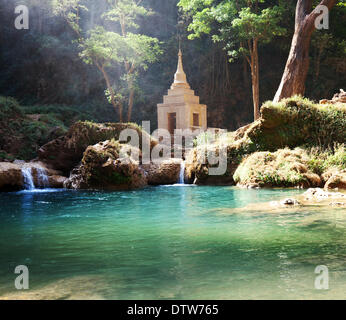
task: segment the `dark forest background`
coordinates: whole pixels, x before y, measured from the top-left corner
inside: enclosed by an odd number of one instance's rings
[[[16,1],[0,0],[0,95],[14,97],[22,105],[31,107],[31,113],[39,113],[43,106],[52,110],[63,108],[73,108],[79,112],[87,114],[96,121],[117,121],[117,115],[105,98],[105,84],[101,74],[97,71],[95,66],[84,64],[78,56],[78,45],[72,42],[75,34],[62,18],[51,15],[44,1],[30,1],[37,4],[30,7],[30,30],[15,30],[14,25],[14,5]],[[187,40],[187,31],[182,31],[183,39],[182,43],[184,66],[190,85],[200,97],[202,103],[208,105],[208,126],[233,130],[253,120],[253,114],[250,71],[245,60],[241,58],[230,64],[221,43],[215,43],[207,36],[193,41]],[[142,0],[144,5],[153,9],[155,15],[141,21],[139,32],[158,38],[162,43],[163,53],[155,64],[150,65],[148,70],[141,74],[135,98],[133,121],[139,123],[143,120],[152,120],[152,130],[156,125],[156,107],[171,84],[176,69],[178,44],[177,37],[178,30],[177,25],[181,18],[178,11],[177,0]],[[310,52],[311,60],[307,83],[306,96],[315,101],[324,98],[330,98],[346,84],[346,9],[339,7],[332,10],[330,20],[330,29],[315,32]],[[294,13],[296,1],[288,0],[285,16],[282,20],[282,24],[288,31],[285,36],[277,37],[271,42],[260,47],[260,97],[261,103],[273,98],[278,87],[287,58],[294,29]],[[105,5],[105,0],[89,1],[89,10],[87,19],[82,19],[92,26],[98,23],[99,15]]]

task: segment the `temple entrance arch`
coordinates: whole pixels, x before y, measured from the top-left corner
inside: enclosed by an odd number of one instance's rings
[[[174,133],[175,128],[176,130],[176,113],[168,113],[168,131],[173,135]]]

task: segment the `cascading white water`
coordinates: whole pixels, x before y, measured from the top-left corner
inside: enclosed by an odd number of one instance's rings
[[[185,184],[185,161],[181,161],[181,164],[179,178],[179,184]]]
[[[46,173],[46,170],[42,168],[36,168],[37,175],[37,179],[39,186],[44,188],[49,187],[49,182],[48,177]]]
[[[24,186],[26,190],[31,190],[35,189],[35,187],[32,174],[32,169],[31,167],[27,167],[23,166],[21,171],[24,179]]]
[[[35,189],[35,185],[33,176],[32,171],[32,167],[25,165],[22,168],[22,173],[24,181],[24,188],[27,190],[33,190]],[[48,188],[49,186],[49,181],[45,168],[35,167],[37,178],[37,185],[40,187],[44,188]]]

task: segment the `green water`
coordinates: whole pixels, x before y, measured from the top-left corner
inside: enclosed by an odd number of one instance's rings
[[[92,192],[70,191],[5,193],[0,195],[0,298],[51,299],[234,299],[307,299],[346,298],[346,210],[328,207],[317,210],[309,207],[293,209],[267,210],[261,203],[300,194],[298,190],[241,190],[229,187],[192,187],[164,186],[129,192]],[[14,289],[14,268],[18,265],[27,265],[30,272],[30,289],[24,292]],[[317,265],[326,265],[329,269],[329,290],[315,290],[314,283],[316,275],[314,271]],[[254,209],[244,210],[238,209],[258,202]]]

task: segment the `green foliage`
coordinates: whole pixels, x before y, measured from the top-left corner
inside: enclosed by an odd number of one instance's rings
[[[210,132],[207,131],[200,134],[194,139],[193,144],[195,147],[198,146],[207,145],[215,142],[215,141],[218,137],[217,135],[213,134]]]
[[[25,115],[24,114],[17,101],[13,98],[0,96],[0,121],[4,121],[8,119],[21,118]]]
[[[309,159],[307,163],[310,170],[317,174],[321,175],[329,169],[334,167],[341,169],[346,169],[346,153],[344,144],[337,144],[332,148],[325,150],[321,149],[317,147],[307,149],[309,154]]]
[[[341,170],[346,168],[346,154],[344,144],[335,145],[333,149],[323,150],[316,147],[295,148],[294,150],[287,149],[280,149],[273,153],[265,152],[256,152],[245,158],[238,167],[233,176],[235,182],[243,184],[254,183],[264,186],[282,186],[286,187],[301,186],[307,187],[310,186],[319,186],[322,181],[320,177],[331,169]]]
[[[79,55],[85,63],[96,65],[103,75],[107,85],[105,92],[107,99],[115,107],[123,104],[125,95],[121,81],[116,81],[116,85],[112,84],[108,69],[116,67],[121,74],[118,80],[125,80],[128,95],[136,86],[136,79],[140,70],[147,70],[148,65],[156,61],[158,57],[162,52],[160,48],[160,43],[158,39],[142,34],[127,32],[139,28],[137,22],[141,17],[150,15],[152,13],[144,7],[139,5],[141,1],[127,0],[108,0],[108,8],[102,15],[104,25],[108,25],[115,22],[120,31],[112,31],[118,29],[113,27],[111,31],[106,30],[104,26],[97,25],[84,35],[82,31],[79,12],[82,7],[79,0],[65,0],[61,2],[55,1],[53,4],[55,14],[63,16],[78,35],[79,46],[81,51]]]
[[[309,171],[306,164],[309,158],[306,152],[303,149],[297,148],[293,150],[285,149],[279,150],[273,153],[263,152],[256,152],[245,158],[238,167],[233,176],[235,182],[241,184],[256,183],[262,186],[280,187],[307,186],[317,186],[320,182],[320,178]]]
[[[262,43],[270,42],[274,37],[286,34],[286,29],[280,26],[280,20],[284,9],[283,6],[271,6],[270,1],[224,1],[218,2],[211,0],[197,0],[193,1],[185,0],[180,0],[178,5],[192,17],[192,21],[187,29],[193,33],[189,35],[190,40],[199,37],[203,34],[212,34],[213,41],[222,41],[231,59],[239,56],[239,54],[248,55],[251,48],[246,46],[248,41],[256,39]]]
[[[286,146],[293,147],[299,146],[308,143],[312,146],[318,146],[321,148],[327,148],[332,147],[335,142],[344,143],[346,140],[346,132],[344,129],[346,126],[346,109],[345,104],[316,104],[305,98],[297,96],[291,98],[285,99],[278,103],[274,103],[269,101],[264,104],[261,109],[262,116],[265,122],[264,126],[258,126],[249,136],[255,144],[261,147],[262,150],[271,150]],[[270,130],[265,130],[265,128],[270,128],[275,127],[275,135],[272,134]]]
[[[127,28],[134,29],[140,28],[137,22],[139,16],[146,17],[144,16],[149,16],[153,13],[144,7],[139,5],[141,1],[127,0],[107,0],[110,5],[111,9],[106,12],[103,16],[106,20],[116,22],[123,24],[127,26]]]
[[[127,48],[126,53],[123,57],[124,62],[126,61],[130,63],[137,68],[141,68],[147,71],[148,65],[156,61],[158,57],[162,52],[159,45],[160,44],[158,39],[154,38],[144,35],[138,34],[128,33],[125,38],[126,48]]]
[[[113,63],[117,63],[121,62],[121,51],[123,56],[125,52],[125,44],[122,37],[118,33],[112,32],[107,32],[102,26],[98,26],[90,31],[90,36],[83,41],[80,45],[82,50],[80,56],[86,64],[91,64],[95,63],[105,67],[111,67]]]
[[[148,64],[155,62],[157,59],[158,54],[162,53],[160,48],[158,39],[139,34],[127,33],[125,37],[115,32],[107,31],[102,26],[98,26],[90,31],[90,36],[83,41],[80,45],[81,49],[80,57],[88,64],[95,63],[103,67],[110,67],[114,64],[123,63],[129,63],[137,68],[135,69],[141,68],[145,70],[148,68]]]
[[[80,11],[83,10],[88,10],[86,9],[88,8],[81,4],[81,0],[52,0],[51,4],[52,6],[52,11],[54,15],[59,15],[65,18],[68,23],[75,32],[76,32],[79,36],[81,32],[80,23]]]
[[[65,134],[73,123],[79,120],[94,119],[100,119],[100,110],[89,106],[72,107],[56,105],[45,105],[21,106],[14,98],[0,96],[0,152],[1,150],[0,159],[12,159],[17,158],[26,160],[30,160],[36,157],[38,148],[49,141]]]
[[[287,169],[287,171],[281,172],[281,176],[279,173],[275,172],[265,172],[263,173],[259,171],[255,179],[260,182],[260,185],[271,186],[277,186],[290,187],[299,185],[301,183],[305,182],[306,180],[304,176],[294,171]]]
[[[259,89],[259,45],[270,42],[276,36],[285,35],[286,29],[279,25],[285,7],[279,6],[273,6],[271,1],[259,0],[254,1],[250,0],[246,1],[239,0],[207,1],[192,1],[182,0],[177,4],[193,18],[187,30],[194,32],[188,37],[191,39],[199,37],[203,34],[211,34],[214,42],[221,42],[228,55],[231,62],[236,58],[242,56],[249,65],[251,70],[252,90],[253,95],[254,119],[259,119],[259,113],[260,100]]]
[[[84,63],[80,57],[79,36],[62,15],[52,15],[51,0],[15,0],[16,4],[27,4],[30,11],[30,30],[21,33],[13,27],[13,1],[0,1],[0,39],[0,63],[3,67],[0,76],[0,95],[16,97],[22,105],[67,105],[83,113],[91,114],[95,122],[118,121],[118,114],[110,109],[104,94],[105,85],[102,73],[93,65]],[[226,63],[225,53],[222,49],[224,43],[212,43],[210,37],[203,36],[193,41],[182,41],[184,64],[189,81],[193,88],[197,90],[202,102],[208,106],[208,121],[210,126],[234,130],[252,120],[250,85],[248,80],[249,70],[243,66],[243,59],[236,60],[231,64]],[[150,120],[154,129],[157,121],[156,106],[171,83],[173,73],[176,68],[176,58],[177,40],[176,36],[177,12],[176,1],[142,0],[140,5],[154,10],[155,14],[140,16],[135,22],[140,28],[127,27],[127,32],[143,34],[156,38],[163,42],[161,46],[165,53],[159,57],[156,63],[150,64],[147,73],[140,69],[136,75],[133,121]],[[330,99],[346,82],[346,43],[345,38],[346,8],[341,1],[330,13],[330,29],[316,32],[321,35],[330,34],[333,38],[323,50],[318,81],[313,81],[317,66],[316,59],[319,46],[313,46],[310,51],[311,61],[307,84],[306,96],[317,101],[324,98]],[[280,0],[260,4],[260,10],[270,5],[287,6],[280,25],[288,30],[287,36],[277,37],[268,44],[263,43],[259,48],[261,87],[260,100],[265,101],[273,98],[279,82],[288,53],[294,27],[295,1]],[[88,31],[99,25],[104,27],[107,31],[120,32],[119,22],[106,20],[102,15],[110,8],[106,0],[84,0],[79,3],[86,6],[89,10],[79,9],[79,23],[83,37],[89,37]],[[125,114],[129,92],[123,66],[115,64],[110,68],[106,68],[116,95],[116,100],[123,102]],[[219,23],[212,17],[210,34],[218,34]],[[183,23],[181,34],[184,39],[186,32]],[[55,1],[61,5],[69,2],[63,1]],[[238,45],[228,51],[238,50]],[[70,117],[69,111],[65,119]],[[217,0],[212,3],[222,3]],[[187,1],[192,4],[196,1]]]
[[[11,161],[15,160],[15,157],[12,155],[11,155],[4,151],[0,150],[0,161],[6,160]]]

